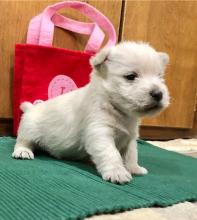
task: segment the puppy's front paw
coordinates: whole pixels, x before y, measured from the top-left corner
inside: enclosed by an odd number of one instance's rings
[[[13,153],[12,152],[12,157],[16,159],[34,159],[34,155],[32,151],[31,150],[27,148],[21,148],[23,147],[15,149]]]
[[[118,183],[123,184],[129,182],[132,178],[131,174],[123,167],[115,167],[111,169],[107,171],[106,171],[102,174],[102,178],[107,181],[109,181],[113,183]]]
[[[130,166],[126,169],[132,174],[139,175],[144,175],[148,173],[148,170],[145,168],[138,165],[134,166]]]

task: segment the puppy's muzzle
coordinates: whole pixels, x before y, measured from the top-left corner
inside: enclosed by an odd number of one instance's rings
[[[147,105],[143,107],[140,111],[140,112],[144,112],[145,114],[145,112],[156,111],[161,110],[163,108],[162,101],[163,97],[163,93],[159,90],[153,90],[149,92],[151,99],[151,100],[150,104]]]
[[[150,95],[153,99],[154,101],[159,102],[161,101],[163,97],[163,93],[160,91],[152,90],[150,93]]]

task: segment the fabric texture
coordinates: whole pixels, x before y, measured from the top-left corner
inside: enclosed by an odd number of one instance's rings
[[[196,170],[197,164],[197,160],[183,155],[157,148],[152,145],[140,140],[138,143],[139,150],[140,164],[146,167],[149,171],[148,175],[139,177],[135,176],[129,184],[122,185],[118,185],[103,181],[96,171],[94,166],[80,162],[76,162],[57,160],[43,153],[37,153],[35,160],[15,160],[10,157],[15,143],[15,139],[10,137],[4,137],[0,139],[0,219],[7,220],[17,219],[24,220],[46,219],[50,220],[79,219],[101,213],[113,213],[136,208],[155,206],[165,207],[179,202],[188,201],[197,201],[197,174]]]

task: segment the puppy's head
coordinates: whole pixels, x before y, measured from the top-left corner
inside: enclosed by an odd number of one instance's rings
[[[169,56],[165,53],[155,51],[152,47],[145,43],[124,42],[110,48],[105,48],[99,52],[96,56],[91,59],[91,63],[93,67],[93,77],[99,78],[98,83],[101,83],[103,88],[108,95],[109,99],[112,103],[114,105],[125,112],[135,114],[138,116],[153,115],[169,105],[169,96],[167,88],[164,81],[164,76],[165,68],[169,61]]]

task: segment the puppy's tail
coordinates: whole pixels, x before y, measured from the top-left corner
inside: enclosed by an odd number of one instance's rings
[[[24,112],[25,112],[34,106],[33,105],[33,104],[29,102],[24,102],[20,105],[20,109]]]

